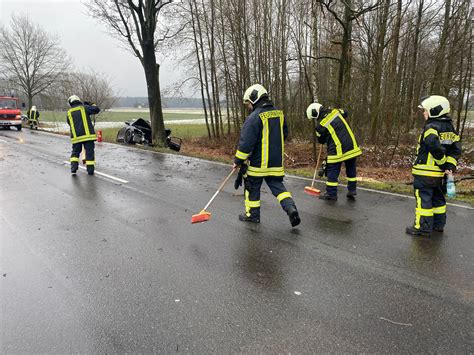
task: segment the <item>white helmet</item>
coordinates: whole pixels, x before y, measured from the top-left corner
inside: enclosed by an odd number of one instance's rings
[[[430,118],[436,118],[448,114],[450,111],[450,105],[448,100],[446,97],[435,95],[431,95],[421,99],[421,103],[418,107],[423,109],[427,111]]]
[[[36,111],[37,109],[35,105],[34,104],[31,108],[32,111]]]
[[[317,119],[323,106],[321,104],[317,103],[312,103],[307,107],[306,112],[307,117],[309,120],[313,119]]]
[[[73,95],[69,97],[68,100],[69,105],[71,105],[75,102],[77,102],[81,103],[81,102],[80,98],[76,95]]]
[[[267,90],[261,85],[259,84],[255,84],[251,86],[245,91],[243,98],[243,103],[249,102],[252,104],[254,104],[264,96],[268,94]]]

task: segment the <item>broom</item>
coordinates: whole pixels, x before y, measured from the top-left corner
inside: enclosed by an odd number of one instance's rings
[[[320,190],[315,188],[314,185],[316,176],[319,166],[322,150],[322,145],[320,145],[319,153],[318,155],[317,162],[314,173],[311,186],[307,186],[304,188],[304,192],[308,194],[313,196],[317,196],[320,195]]]
[[[192,216],[191,221],[192,224],[204,222],[209,221],[211,217],[211,213],[207,211],[207,209],[211,204],[220,191],[221,191],[230,178],[236,170],[238,168],[233,168],[231,172],[229,174],[220,185],[215,193],[206,205],[199,213]]]

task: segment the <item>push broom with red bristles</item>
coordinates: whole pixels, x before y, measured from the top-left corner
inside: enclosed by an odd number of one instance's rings
[[[192,224],[204,222],[209,221],[211,218],[211,213],[207,211],[207,210],[220,191],[221,191],[226,184],[237,168],[233,168],[231,172],[229,174],[224,180],[219,187],[215,193],[203,209],[199,213],[192,216],[191,221]]]
[[[319,166],[322,150],[322,146],[320,146],[317,162],[314,173],[311,186],[307,186],[304,188],[304,192],[308,194],[313,196],[317,196],[320,195],[320,190],[314,187],[315,180],[316,176]]]

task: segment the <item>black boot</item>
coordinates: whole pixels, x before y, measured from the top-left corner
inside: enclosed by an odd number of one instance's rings
[[[95,170],[93,165],[87,165],[87,169],[88,175],[94,175],[94,170]]]
[[[253,223],[257,224],[260,223],[260,219],[259,217],[251,216],[249,217],[244,213],[239,215],[239,220],[241,221]]]
[[[290,222],[292,227],[294,227],[300,224],[301,220],[299,216],[299,214],[295,206],[291,206],[288,210],[287,212],[289,217]]]
[[[356,197],[357,193],[354,189],[354,191],[349,190],[347,193],[347,198],[354,200],[355,200],[355,195]]]
[[[76,175],[78,168],[78,162],[71,162],[71,173],[74,177]]]
[[[426,231],[423,231],[419,229],[414,228],[413,226],[410,226],[406,228],[406,233],[412,235],[417,236],[430,237],[431,235],[431,233]]]
[[[319,199],[329,201],[337,201],[337,195],[335,196],[329,195],[327,192],[319,196]]]

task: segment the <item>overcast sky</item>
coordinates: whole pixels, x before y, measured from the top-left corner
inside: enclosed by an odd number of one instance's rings
[[[76,69],[84,71],[91,68],[98,72],[106,74],[110,79],[116,94],[122,96],[147,96],[144,73],[139,60],[123,48],[117,40],[106,33],[104,25],[86,15],[85,5],[79,0],[0,0],[0,23],[4,25],[9,23],[12,14],[28,14],[32,20],[48,32],[56,34],[59,38],[63,48],[72,59]],[[175,61],[165,59],[161,64],[160,76],[162,89],[170,86],[175,82],[182,80],[183,75]],[[188,91],[187,96],[192,95]]]

